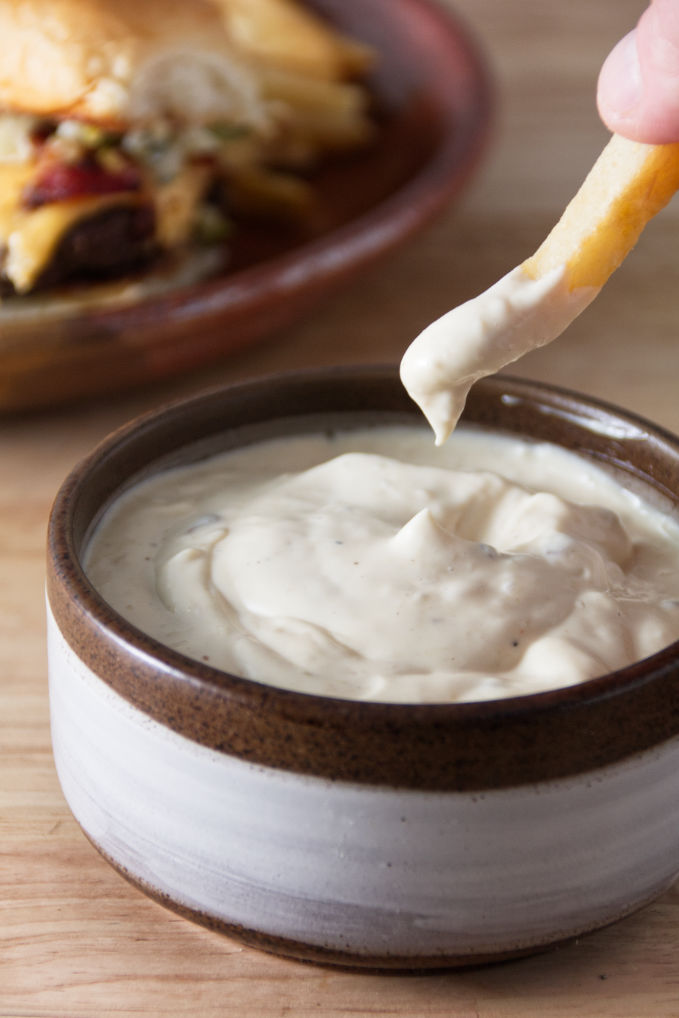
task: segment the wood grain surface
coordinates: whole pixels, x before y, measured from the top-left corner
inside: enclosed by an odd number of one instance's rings
[[[498,108],[494,137],[486,162],[463,201],[425,233],[293,329],[220,366],[170,385],[84,406],[1,422],[0,431],[0,1016],[246,1016],[250,1018],[369,1015],[450,1016],[457,1018],[662,1018],[679,1015],[679,891],[676,887],[638,915],[549,954],[490,968],[420,976],[358,974],[308,966],[262,954],[194,926],[149,901],[108,868],[80,833],[61,795],[50,753],[43,618],[44,532],[51,499],[70,466],[113,427],[172,396],[282,368],[334,362],[397,361],[409,340],[432,318],[481,290],[532,252],[554,222],[607,139],[594,110],[597,68],[611,45],[633,25],[643,5],[635,0],[515,0],[457,0],[456,7],[484,42],[497,82]],[[647,229],[638,247],[595,302],[559,341],[515,366],[515,373],[559,383],[609,399],[679,432],[679,210],[675,202]]]

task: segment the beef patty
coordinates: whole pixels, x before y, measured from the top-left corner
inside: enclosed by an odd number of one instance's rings
[[[155,214],[152,205],[138,205],[131,207],[121,206],[109,208],[77,223],[60,239],[48,263],[39,275],[32,289],[36,291],[67,281],[105,279],[123,275],[142,266],[159,252],[155,240]],[[0,265],[0,294],[5,297],[14,293],[14,287],[4,274]]]

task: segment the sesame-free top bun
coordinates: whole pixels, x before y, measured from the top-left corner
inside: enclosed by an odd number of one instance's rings
[[[74,117],[120,127],[166,114],[193,123],[222,117],[255,125],[264,119],[254,75],[232,49],[220,9],[209,0],[0,0],[0,39],[3,47],[0,63],[0,106],[3,110],[57,117]]]

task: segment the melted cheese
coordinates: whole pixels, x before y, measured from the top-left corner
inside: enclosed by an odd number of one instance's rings
[[[35,171],[31,164],[10,163],[12,164],[0,164],[0,243],[5,244],[15,225],[17,217],[21,214],[20,206],[22,193]]]
[[[62,238],[79,223],[113,207],[133,207],[153,202],[156,216],[156,241],[160,247],[171,248],[179,246],[187,240],[192,227],[195,209],[205,190],[210,174],[209,168],[204,166],[188,166],[169,183],[155,188],[147,180],[145,191],[83,196],[46,204],[34,209],[24,209],[21,204],[22,193],[35,172],[35,164],[0,164],[0,244],[6,251],[4,273],[19,294],[30,291],[53,256]]]
[[[13,229],[7,238],[7,254],[4,272],[12,282],[18,293],[25,293],[31,289],[51,259],[62,238],[78,223],[113,207],[127,207],[143,204],[144,199],[129,193],[102,196],[92,196],[47,204],[31,211],[18,211]]]

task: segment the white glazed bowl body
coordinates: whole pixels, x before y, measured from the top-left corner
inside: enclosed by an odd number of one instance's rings
[[[357,368],[267,379],[199,397],[145,418],[116,434],[73,472],[56,501],[50,526],[49,603],[49,664],[53,749],[63,791],[80,826],[103,855],[144,891],[185,915],[256,945],[305,959],[372,967],[420,968],[485,962],[537,950],[616,920],[662,893],[679,873],[679,649],[676,645],[638,665],[570,689],[488,703],[447,705],[360,704],[280,690],[217,672],[162,647],[119,617],[92,588],[82,570],[81,552],[94,520],[114,495],[145,473],[265,434],[317,426],[320,414],[336,419],[417,420],[391,369]],[[499,377],[477,387],[467,408],[467,419],[508,432],[558,441],[613,468],[631,484],[641,482],[674,512],[679,501],[679,445],[675,439],[632,416],[566,392]]]

